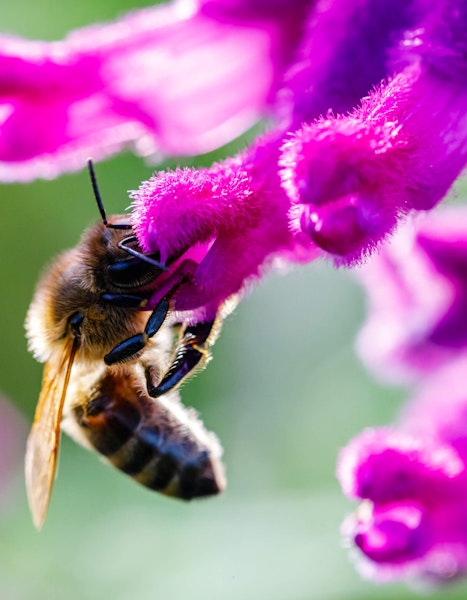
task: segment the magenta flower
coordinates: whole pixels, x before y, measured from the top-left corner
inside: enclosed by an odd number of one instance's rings
[[[467,32],[467,8],[460,2],[438,2],[438,8],[426,19],[423,37],[411,36],[409,65],[386,84],[381,85],[348,116],[330,116],[304,125],[292,135],[294,125],[313,117],[313,89],[323,101],[318,85],[322,81],[324,65],[317,69],[311,67],[313,57],[304,58],[316,39],[322,40],[332,25],[359,26],[362,40],[369,42],[371,25],[384,23],[404,41],[404,57],[407,53],[403,27],[408,21],[405,10],[396,18],[393,4],[368,1],[354,4],[349,12],[337,1],[311,14],[298,56],[302,58],[290,69],[277,98],[280,125],[243,153],[209,169],[158,173],[131,195],[134,200],[133,222],[141,247],[147,252],[161,252],[162,261],[182,256],[192,259],[193,279],[179,290],[176,301],[179,310],[195,310],[197,315],[212,314],[227,297],[243,288],[277,258],[298,262],[322,255],[329,255],[338,263],[349,264],[363,259],[396,225],[401,216],[413,210],[428,210],[440,201],[463,167],[466,156],[465,86],[459,84],[460,70],[467,68],[463,34]],[[360,37],[354,34],[344,43],[337,34],[328,44],[325,56],[331,75],[336,69],[341,51],[348,50],[347,69],[364,69],[363,54],[352,51]],[[382,37],[373,38],[379,83],[383,65],[380,57],[397,51],[387,30]],[[356,98],[346,86],[328,97],[329,106],[351,107]],[[409,13],[426,16],[411,5]],[[168,274],[173,277],[180,262]]]
[[[431,215],[427,218],[407,225],[390,243],[384,245],[380,253],[365,265],[359,274],[369,297],[369,316],[360,334],[358,346],[365,364],[384,379],[395,382],[415,380],[456,357],[459,352],[467,349],[467,323],[465,317],[467,301],[467,211],[463,208],[451,208]]]
[[[209,151],[236,137],[263,115],[285,67],[290,60],[300,37],[304,13],[310,2],[305,0],[277,1],[273,3],[209,0],[194,2],[180,0],[173,3],[135,12],[112,24],[95,26],[74,32],[60,42],[34,42],[6,36],[0,37],[0,181],[27,181],[37,177],[53,178],[65,171],[81,169],[90,154],[98,161],[130,145],[139,155],[150,155],[161,150],[167,154],[196,154]]]
[[[360,509],[345,522],[345,534],[360,551],[359,562],[365,574],[380,580],[414,577],[443,582],[467,573],[467,518],[465,512],[467,496],[467,397],[465,386],[467,360],[464,356],[427,379],[405,411],[398,430],[382,429],[369,430],[352,441],[341,453],[338,469],[338,475],[344,491],[349,497],[364,501]]]
[[[182,311],[192,311],[194,321],[213,318],[221,304],[228,298],[248,286],[254,278],[259,277],[275,259],[302,262],[313,259],[317,253],[316,247],[305,236],[295,235],[289,230],[287,215],[289,205],[287,199],[280,189],[277,171],[277,148],[272,142],[271,146],[258,147],[234,160],[205,169],[186,169],[157,174],[131,195],[134,199],[133,226],[143,250],[149,253],[159,251],[163,262],[174,257],[181,257],[171,264],[168,273],[159,277],[157,291],[152,300],[153,305],[185,274],[191,275],[185,284],[180,287],[175,298],[175,309]]]
[[[465,164],[465,89],[467,16],[460,0],[395,2],[371,0],[319,2],[306,1],[264,3],[259,0],[204,0],[190,12],[184,2],[136,13],[115,24],[76,32],[64,41],[51,44],[5,39],[2,71],[4,96],[0,143],[4,179],[50,176],[79,165],[87,153],[103,158],[133,140],[141,152],[155,152],[156,143],[173,153],[206,150],[231,138],[264,109],[269,99],[277,128],[236,158],[209,170],[160,174],[137,193],[133,220],[142,249],[172,259],[195,245],[202,244],[200,273],[207,276],[204,291],[194,288],[192,299],[184,299],[180,290],[178,306],[199,308],[216,305],[257,275],[267,256],[301,261],[316,256],[315,247],[346,264],[361,260],[394,228],[402,214],[431,208],[442,198]],[[221,265],[218,253],[235,253],[237,265]],[[224,283],[212,269],[219,267],[232,274],[232,282]],[[344,116],[334,116],[330,111],[354,111]],[[203,200],[210,194],[209,211]],[[396,70],[400,73],[381,85]],[[172,193],[177,188],[176,210]]]
[[[304,231],[320,247],[350,263],[367,255],[395,226],[401,216],[411,211],[431,209],[443,198],[466,164],[467,154],[467,10],[464,2],[450,1],[440,2],[418,29],[407,36],[404,42],[413,52],[412,62],[386,84],[374,90],[352,114],[339,117],[328,116],[314,123],[305,125],[295,132],[284,148],[281,162],[284,167],[282,174],[284,187],[293,204],[291,212],[291,226],[297,231]]]

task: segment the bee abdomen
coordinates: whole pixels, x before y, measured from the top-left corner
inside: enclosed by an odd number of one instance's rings
[[[154,399],[134,387],[130,381],[109,373],[100,383],[98,389],[86,404],[73,407],[74,418],[90,444],[113,465],[133,478],[142,485],[168,495],[187,500],[197,497],[217,494],[226,486],[221,457],[222,451],[216,437],[207,431],[193,410],[185,408],[174,393]]]

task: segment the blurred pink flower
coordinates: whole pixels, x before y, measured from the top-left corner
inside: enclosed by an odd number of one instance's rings
[[[381,581],[412,578],[441,582],[446,581],[467,571],[467,519],[465,515],[465,504],[467,500],[467,476],[464,461],[450,445],[396,430],[376,429],[364,433],[352,441],[341,453],[338,473],[345,493],[351,498],[364,501],[355,513],[344,522],[343,533],[358,549],[357,563],[365,576]]]
[[[358,340],[358,346],[362,359],[369,368],[387,381],[395,383],[415,381],[455,358],[460,351],[467,350],[467,322],[465,318],[467,302],[467,210],[461,206],[442,210],[408,224],[369,261],[358,273],[368,295],[369,313]]]
[[[211,150],[233,139],[263,116],[284,69],[292,57],[300,37],[304,14],[312,0],[276,1],[269,6],[260,2],[192,1],[179,1],[133,12],[113,24],[97,25],[71,33],[63,41],[53,42],[30,41],[3,35],[0,39],[0,181],[27,181],[38,177],[53,178],[65,171],[81,169],[90,154],[98,161],[130,145],[137,154],[148,155],[161,151],[167,154],[197,154]]]
[[[351,498],[364,501],[360,508],[344,523],[344,533],[355,545],[361,554],[358,561],[364,574],[379,580],[387,580],[414,577],[438,583],[467,575],[467,517],[464,509],[467,499],[467,394],[465,383],[467,356],[463,356],[426,379],[404,411],[397,429],[378,429],[368,430],[356,438],[341,452],[338,468],[338,475],[344,492]]]
[[[0,508],[5,508],[11,499],[15,490],[18,475],[22,472],[25,444],[27,432],[27,426],[25,421],[9,400],[0,394],[0,501]]]

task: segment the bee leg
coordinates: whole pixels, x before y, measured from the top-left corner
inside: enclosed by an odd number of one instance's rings
[[[152,397],[158,397],[179,386],[185,379],[204,366],[210,358],[210,348],[215,341],[219,332],[221,321],[219,317],[212,321],[206,322],[202,322],[192,326],[188,326],[184,329],[180,340],[175,351],[175,355],[169,368],[158,385],[154,385],[152,379],[152,371],[150,367],[146,368],[147,393]]]
[[[125,340],[113,348],[109,353],[104,356],[104,361],[108,366],[124,362],[133,358],[139,354],[145,347],[149,339],[155,335],[162,325],[170,309],[170,299],[164,296],[159,302],[151,314],[147,322],[143,333],[137,334]]]
[[[104,301],[114,306],[122,307],[127,308],[141,308],[148,302],[148,298],[143,295],[134,294],[116,293],[104,293],[101,297]]]

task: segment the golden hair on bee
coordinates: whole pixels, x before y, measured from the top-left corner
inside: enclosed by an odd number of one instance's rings
[[[125,215],[106,216],[97,186],[93,166],[89,160],[89,172],[102,220],[85,231],[76,247],[61,254],[44,273],[37,286],[26,320],[28,346],[38,361],[45,363],[42,386],[31,432],[27,444],[25,467],[28,498],[35,526],[40,530],[45,520],[55,475],[61,425],[79,443],[100,453],[108,462],[147,487],[185,500],[219,493],[225,486],[224,468],[221,461],[222,449],[215,435],[207,431],[193,409],[186,408],[180,401],[177,388],[196,371],[206,365],[222,319],[187,325],[174,317],[173,304],[178,288],[189,283],[186,272],[188,262],[181,255],[162,265],[158,253],[147,255],[142,252]],[[158,289],[166,290],[155,303],[152,299]]]

